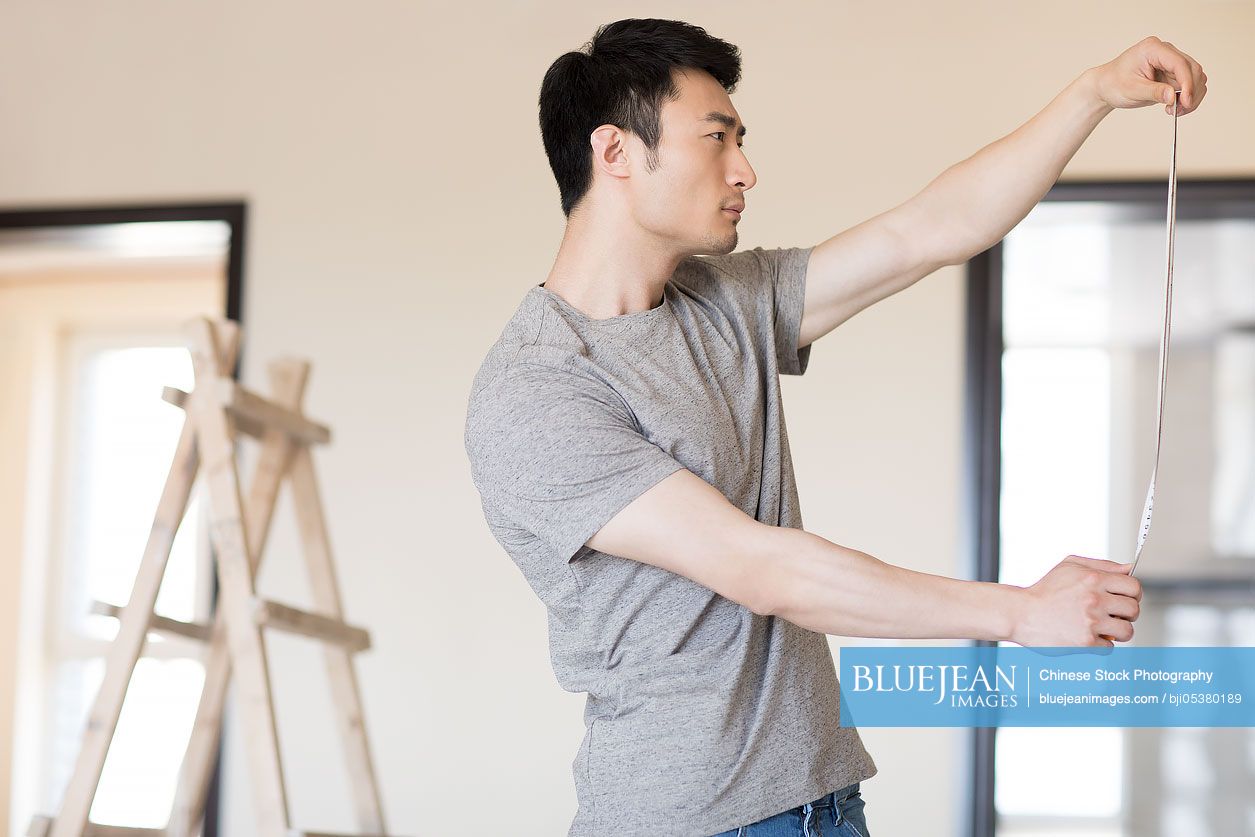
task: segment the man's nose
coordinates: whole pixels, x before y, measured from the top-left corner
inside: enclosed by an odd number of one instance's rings
[[[731,174],[730,180],[734,185],[739,187],[744,190],[752,188],[756,182],[756,176],[753,170],[743,152],[740,152],[740,165],[734,168]]]

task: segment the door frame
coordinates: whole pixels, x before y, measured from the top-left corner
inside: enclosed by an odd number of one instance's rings
[[[63,227],[145,222],[202,221],[224,221],[230,229],[226,267],[226,293],[223,305],[226,317],[243,325],[243,272],[247,218],[247,204],[243,201],[213,203],[128,204],[108,204],[73,207],[32,207],[0,208],[0,229]],[[218,751],[207,797],[202,837],[220,837],[220,789],[223,742],[226,736],[225,729],[219,738]],[[211,606],[216,607],[218,595],[218,582],[216,570],[211,579]],[[231,376],[237,380],[243,363],[243,344]]]

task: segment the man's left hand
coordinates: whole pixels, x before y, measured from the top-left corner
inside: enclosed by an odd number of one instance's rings
[[[1109,62],[1095,68],[1097,93],[1106,104],[1113,108],[1136,108],[1157,103],[1165,104],[1165,112],[1171,113],[1175,90],[1181,90],[1177,115],[1184,115],[1196,110],[1206,93],[1207,76],[1198,62],[1166,41],[1150,36],[1131,47]]]

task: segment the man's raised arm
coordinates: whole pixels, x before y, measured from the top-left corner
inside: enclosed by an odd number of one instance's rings
[[[1159,103],[1170,113],[1175,89],[1181,91],[1178,116],[1195,111],[1206,93],[1206,75],[1196,60],[1156,37],[1147,37],[1106,64],[1087,69],[1029,121],[1011,133],[944,171],[910,200],[816,245],[809,258],[799,347],[808,345],[864,308],[907,287],[942,266],[963,263],[998,242],[1027,215],[1057,181],[1064,168],[1100,121],[1115,108],[1134,108]],[[967,94],[961,79],[954,88],[936,91],[953,99],[955,111],[980,106],[978,89]]]

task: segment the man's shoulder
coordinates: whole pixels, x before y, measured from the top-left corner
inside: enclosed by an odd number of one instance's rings
[[[476,374],[467,403],[462,439],[474,473],[512,446],[529,447],[536,436],[550,431],[569,433],[610,416],[630,421],[630,411],[620,396],[598,372],[583,346],[562,335],[562,324],[547,323],[533,334],[507,329],[489,351]]]
[[[682,260],[677,267],[677,278],[697,280],[715,280],[731,278],[753,282],[760,279],[765,271],[770,252],[759,246],[723,254],[703,254],[690,256]]]
[[[528,292],[485,355],[474,377],[471,389],[472,404],[492,388],[499,389],[508,382],[518,385],[550,381],[561,381],[577,367],[581,358],[587,358],[588,348],[580,336],[560,317],[553,315],[552,306],[542,295]]]
[[[732,316],[755,316],[764,299],[769,298],[771,292],[773,261],[779,250],[767,250],[760,246],[728,253],[692,255],[682,260],[677,266],[673,281],[692,295],[715,301],[720,307],[728,310]]]
[[[600,373],[582,336],[553,307],[553,303],[540,294],[529,293],[488,351],[474,377],[467,405],[466,429],[498,427],[510,422],[554,417],[572,404],[572,400],[592,396],[597,399],[616,402],[621,399]]]

